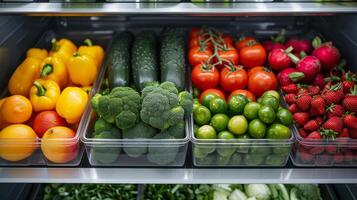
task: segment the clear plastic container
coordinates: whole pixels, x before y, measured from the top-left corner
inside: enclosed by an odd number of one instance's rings
[[[67,139],[0,139],[0,145],[1,155],[0,162],[0,166],[16,166],[21,165],[25,166],[34,165],[61,166],[75,166],[79,165],[84,152],[84,148],[80,141],[80,135],[84,130],[84,124],[86,124],[85,117],[89,111],[90,107],[88,103],[77,129],[75,137]],[[81,44],[84,39],[91,38],[95,44],[101,44],[104,48],[107,47],[111,38],[111,33],[80,32],[63,32],[47,31],[36,44],[35,47],[50,49],[51,45],[51,38],[69,38],[78,45]],[[102,67],[98,77],[102,77],[104,72],[104,67]],[[98,78],[93,87],[93,92],[96,88],[100,79]],[[45,155],[41,149],[42,149],[47,153]],[[90,97],[94,94],[91,91]],[[55,160],[58,162],[51,162]],[[51,159],[47,159],[48,156]]]
[[[295,127],[294,134],[297,139],[293,147],[291,157],[292,161],[295,166],[310,167],[332,167],[336,166],[345,167],[353,167],[357,166],[357,139],[353,139],[339,138],[333,140],[329,139],[314,140],[302,138],[299,134]]]
[[[115,3],[130,3],[128,2],[133,3],[178,3],[182,1],[180,0],[105,0],[106,2]]]

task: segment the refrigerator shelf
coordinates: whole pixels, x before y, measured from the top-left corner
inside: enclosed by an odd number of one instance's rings
[[[27,14],[59,16],[64,15],[86,15],[90,16],[95,14],[102,15],[125,14],[147,14],[184,15],[192,15],[196,14],[213,16],[222,15],[240,16],[245,15],[315,15],[319,14],[324,15],[340,14],[357,13],[357,2],[329,3],[285,3],[281,2],[255,3],[46,3],[40,2],[42,3],[0,3],[0,14]]]
[[[71,167],[61,168],[22,168],[18,167],[16,168],[0,168],[0,183],[131,183],[144,184],[148,183],[163,184],[205,184],[228,183],[316,183],[320,184],[327,183],[357,183],[357,168],[246,168],[224,169],[220,168],[208,169],[187,167],[189,168],[75,168]]]

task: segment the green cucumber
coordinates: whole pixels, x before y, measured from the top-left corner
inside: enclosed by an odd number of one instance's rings
[[[140,91],[148,84],[158,81],[158,69],[156,37],[154,32],[150,31],[144,31],[139,33],[135,39],[132,49],[132,57],[131,61],[132,67],[133,79],[135,87]]]
[[[108,76],[109,87],[112,88],[120,86],[130,86],[130,53],[131,45],[133,40],[133,36],[130,32],[126,31],[118,34],[114,37],[110,52],[108,58],[107,74]]]
[[[175,28],[168,27],[163,30],[162,35],[160,49],[160,56],[161,78],[161,82],[170,81],[175,84],[179,91],[185,90],[185,60],[184,43],[185,45],[184,38],[184,34],[182,30]]]

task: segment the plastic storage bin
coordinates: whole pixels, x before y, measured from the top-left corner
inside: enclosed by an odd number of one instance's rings
[[[80,134],[83,130],[83,124],[86,124],[85,115],[88,111],[89,105],[88,103],[86,109],[82,117],[74,138],[66,139],[19,139],[15,140],[11,139],[4,139],[0,140],[0,149],[8,149],[7,153],[2,152],[2,158],[0,158],[0,166],[5,166],[9,165],[13,166],[22,165],[26,166],[31,165],[63,166],[75,166],[79,165],[84,152],[84,148],[80,141]],[[63,32],[47,31],[40,39],[35,46],[43,48],[50,49],[51,45],[51,40],[54,38],[68,38],[77,44],[82,44],[82,41],[87,38],[91,38],[96,44],[100,44],[105,48],[108,44],[111,38],[111,33],[105,33],[83,32]],[[48,145],[59,147],[69,150],[65,152],[61,152],[61,150],[49,150],[52,157],[64,157],[71,161],[64,163],[56,163],[49,161],[41,151],[41,145],[45,140]],[[13,162],[14,158],[25,155],[28,155],[28,157],[20,161]],[[97,80],[93,87],[95,91],[99,81],[97,77]],[[98,77],[104,72],[104,67],[102,67]],[[3,159],[7,157],[7,160]],[[92,95],[91,91],[90,98]]]
[[[105,0],[106,2],[115,3],[178,3],[182,1],[180,0]]]
[[[295,128],[294,134],[296,138],[296,142],[293,146],[291,157],[292,161],[295,166],[310,167],[314,166],[323,167],[332,167],[336,166],[347,167],[353,167],[357,166],[357,139],[353,139],[339,138],[333,140],[331,139],[312,140],[303,138],[299,135],[297,130]]]

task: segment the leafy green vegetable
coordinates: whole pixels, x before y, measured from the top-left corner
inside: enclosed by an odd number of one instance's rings
[[[258,200],[270,200],[271,198],[271,192],[268,186],[264,184],[247,184],[249,185],[245,185],[245,191],[248,197],[254,197]]]
[[[292,187],[293,187],[290,191],[290,200],[320,200],[321,198],[320,191],[317,185],[309,184],[295,184],[293,185],[288,185]]]

